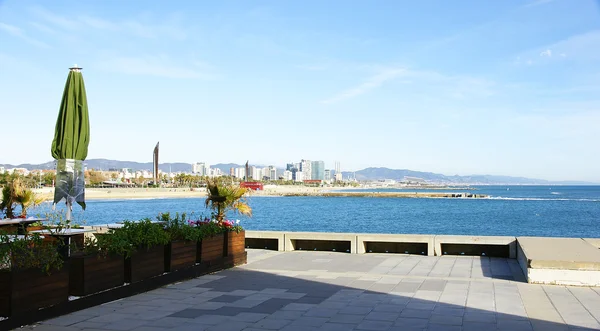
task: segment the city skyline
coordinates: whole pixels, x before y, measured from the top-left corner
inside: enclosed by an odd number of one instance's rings
[[[338,160],[348,172],[373,166],[424,171],[451,175],[490,174],[535,178],[600,182],[600,155],[591,151],[600,137],[596,122],[600,124],[600,58],[595,51],[600,40],[600,10],[597,1],[544,0],[429,2],[385,1],[374,3],[335,1],[278,2],[172,3],[149,1],[141,4],[125,2],[24,1],[0,0],[0,106],[8,132],[24,129],[17,142],[4,145],[0,164],[41,163],[47,160],[67,70],[76,63],[81,66],[87,90],[91,129],[88,158],[129,159],[147,163],[149,144],[161,141],[161,161],[193,163],[200,159],[213,163],[234,158],[280,166],[302,154],[312,160]]]

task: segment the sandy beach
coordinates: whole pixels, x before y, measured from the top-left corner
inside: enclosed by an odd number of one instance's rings
[[[206,196],[206,192],[204,188],[197,188],[193,189],[187,188],[87,188],[85,192],[86,200],[111,199],[141,199],[164,198],[177,198],[200,197]],[[325,187],[323,188],[315,188],[300,186],[270,186],[266,185],[263,191],[252,191],[251,196],[279,196],[292,194],[307,195],[316,195],[323,192],[338,188]],[[53,188],[34,189],[34,191],[42,196],[46,199],[52,199],[54,192]]]
[[[457,194],[467,194],[456,192],[423,192],[417,188],[412,192],[352,192],[352,188],[344,187],[311,187],[288,185],[265,185],[263,191],[251,191],[250,196],[327,196],[331,197],[338,196],[359,196],[382,197],[461,197]],[[206,192],[204,188],[196,188],[192,189],[188,188],[89,188],[85,190],[86,200],[125,199],[145,199],[206,197]],[[54,188],[43,188],[35,191],[46,199],[52,199],[54,192]],[[342,189],[346,192],[334,192]]]

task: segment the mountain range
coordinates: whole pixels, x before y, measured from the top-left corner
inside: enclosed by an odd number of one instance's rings
[[[465,176],[453,175],[451,176],[429,172],[425,172],[402,169],[391,169],[383,167],[371,167],[353,172],[342,172],[344,178],[355,178],[360,181],[368,181],[390,179],[399,181],[406,177],[412,177],[421,178],[429,182],[444,184],[454,183],[459,184],[484,184],[489,185],[493,184],[514,185],[590,185],[595,183],[576,181],[552,181],[520,177],[488,175],[471,175]],[[123,161],[103,159],[90,159],[85,161],[87,168],[101,170],[129,168],[136,170],[152,170],[152,162],[143,163],[131,161]],[[161,163],[158,168],[164,172],[191,172],[192,166],[190,163]],[[22,164],[16,165],[4,164],[0,164],[0,167],[11,168],[25,168],[29,170],[40,169],[55,169],[55,161],[51,161],[40,164]],[[210,166],[212,168],[219,168],[224,173],[228,174],[231,167],[232,168],[244,167],[244,165],[231,163],[221,163]],[[284,169],[278,168],[278,174],[282,174]],[[265,165],[254,165],[263,167]]]

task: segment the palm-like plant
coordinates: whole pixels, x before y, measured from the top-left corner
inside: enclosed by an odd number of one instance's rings
[[[213,210],[213,215],[220,224],[224,219],[226,212],[232,211],[251,217],[252,215],[252,208],[247,203],[245,197],[249,190],[232,184],[226,183],[222,180],[218,178],[209,179],[207,181],[207,197],[205,203],[206,206]]]
[[[8,183],[2,190],[2,200],[0,203],[0,210],[4,210],[7,218],[14,218],[14,205],[21,205],[21,217],[26,217],[28,208],[39,204],[43,202],[43,198],[39,197],[31,190],[25,186],[21,179],[17,177],[13,179],[13,181]]]

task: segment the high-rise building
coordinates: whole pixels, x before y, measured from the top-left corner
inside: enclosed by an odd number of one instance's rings
[[[283,174],[283,178],[284,180],[289,181],[293,180],[293,175],[291,171],[289,170],[285,170]]]
[[[203,162],[199,162],[192,164],[192,172],[195,174],[202,176],[208,176],[210,172],[210,166],[207,164]]]
[[[300,171],[299,170],[296,174],[295,179],[293,179],[297,182],[303,182],[301,181],[305,180],[304,175],[304,173]]]
[[[303,180],[308,180],[312,179],[312,162],[309,160],[301,160],[300,167],[299,171],[303,173],[302,178],[303,176]]]
[[[269,166],[269,174],[270,180],[277,180],[277,170],[275,166]]]
[[[332,175],[332,170],[330,169],[325,169],[324,172],[324,181],[328,181],[327,182],[331,181],[332,178],[331,173]]]
[[[251,176],[253,179],[254,180],[262,180],[262,169],[258,168],[254,166],[251,166],[250,168],[251,172]]]
[[[325,169],[324,168],[324,161],[312,161],[311,164],[311,178],[309,179],[316,180],[324,180],[325,175],[324,174]]]

